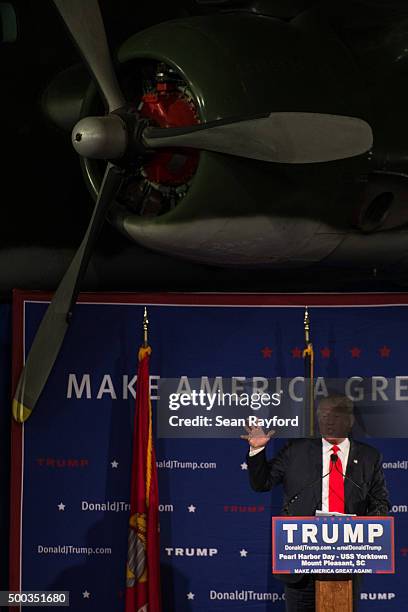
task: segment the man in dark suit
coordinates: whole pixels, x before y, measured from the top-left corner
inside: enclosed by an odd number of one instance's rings
[[[353,405],[350,399],[341,395],[332,395],[320,401],[317,411],[317,417],[321,438],[295,439],[288,442],[271,461],[266,459],[265,447],[275,432],[264,433],[261,427],[247,427],[247,436],[241,436],[249,441],[250,447],[247,459],[250,483],[254,491],[268,491],[278,484],[283,484],[284,493],[283,514],[305,516],[315,515],[316,510],[333,511],[361,515],[384,515],[388,513],[390,505],[382,467],[381,454],[373,447],[353,440],[348,437],[354,421]],[[285,581],[286,611],[291,612],[304,611],[311,612],[315,610],[315,575],[276,575]],[[357,594],[357,580],[354,580],[354,590]]]

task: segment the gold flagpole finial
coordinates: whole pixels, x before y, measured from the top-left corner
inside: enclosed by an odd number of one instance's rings
[[[144,309],[143,324],[143,341],[144,347],[148,347],[148,327],[149,323],[147,310],[146,305]]]

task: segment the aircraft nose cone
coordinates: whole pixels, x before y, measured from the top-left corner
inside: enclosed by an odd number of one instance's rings
[[[127,135],[125,123],[118,115],[108,115],[104,117],[87,117],[79,121],[74,127],[72,133],[72,143],[74,148],[78,154],[84,157],[94,159],[106,159],[113,160],[122,157],[126,150],[127,142]]]

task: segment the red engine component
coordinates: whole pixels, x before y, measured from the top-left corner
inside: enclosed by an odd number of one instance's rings
[[[155,91],[144,94],[142,98],[142,104],[140,110],[141,117],[149,119],[152,124],[161,127],[177,127],[191,125],[199,123],[198,117],[193,102],[189,100],[183,92],[171,83],[157,82]],[[160,150],[145,162],[143,166],[144,174],[149,181],[163,185],[176,186],[186,183],[194,174],[197,168],[199,155],[198,151],[187,148],[169,148]]]

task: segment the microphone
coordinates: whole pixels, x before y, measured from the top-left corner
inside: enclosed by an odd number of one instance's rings
[[[349,480],[355,486],[362,491],[364,491],[363,487],[359,484],[355,482],[352,478],[344,473],[339,468],[337,464],[338,456],[333,453],[330,458],[339,473],[341,473],[343,477]],[[375,501],[383,504],[387,506],[387,511],[391,510],[390,509],[390,505],[388,501],[384,499],[376,497],[367,490],[367,495]],[[381,514],[379,510],[377,510],[377,515]]]
[[[330,468],[329,472],[324,476],[330,475],[331,472],[334,467],[338,457],[336,454],[332,453],[330,456]],[[318,506],[322,504],[322,498],[320,498],[320,499],[317,505],[316,504],[315,513],[318,507]]]
[[[325,474],[316,479],[310,483],[309,483],[299,490],[295,495],[290,498],[283,508],[284,513],[289,515],[289,508],[299,497],[305,490],[312,487],[316,484],[321,481],[328,476],[329,476],[334,466],[334,462],[332,459],[329,471]]]

